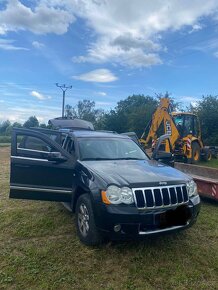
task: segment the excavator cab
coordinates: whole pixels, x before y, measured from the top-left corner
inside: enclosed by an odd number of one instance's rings
[[[179,133],[181,139],[191,134],[193,136],[200,139],[201,137],[200,130],[200,126],[199,121],[197,116],[191,113],[181,113],[173,112],[172,115],[173,120]]]

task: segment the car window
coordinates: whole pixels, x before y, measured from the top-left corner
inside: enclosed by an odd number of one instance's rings
[[[23,135],[25,136],[20,136],[16,139],[20,141],[20,142],[18,146],[19,149],[28,149],[32,150],[41,151],[50,152],[54,149],[41,139],[37,137],[29,136],[27,136]]]
[[[149,159],[146,155],[142,150],[135,142],[130,139],[118,138],[112,139],[114,138],[81,138],[79,141],[79,147],[81,158],[81,160],[105,160],[128,159]]]
[[[67,150],[72,156],[75,152],[75,149],[74,142],[71,138],[67,138],[67,139],[63,147],[66,151]]]

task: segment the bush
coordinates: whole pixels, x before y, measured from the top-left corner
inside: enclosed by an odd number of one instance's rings
[[[11,136],[0,136],[0,143],[10,143],[11,141]]]

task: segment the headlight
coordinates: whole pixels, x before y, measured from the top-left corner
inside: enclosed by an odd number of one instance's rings
[[[122,196],[121,195],[121,189],[119,187],[115,186],[112,185],[111,187],[110,185],[106,191],[106,196],[110,203],[117,204],[121,203]]]
[[[197,187],[196,183],[192,180],[190,181],[186,184],[189,197],[195,196],[198,195]]]
[[[106,191],[103,191],[101,192],[102,196],[102,201],[107,204],[120,204],[122,203],[129,204],[133,203],[133,194],[131,189],[127,187],[118,188],[120,187],[113,185],[112,185],[108,187]]]
[[[133,203],[133,194],[131,189],[127,187],[123,187],[122,189],[121,187],[121,202],[126,203],[124,204],[129,204]]]

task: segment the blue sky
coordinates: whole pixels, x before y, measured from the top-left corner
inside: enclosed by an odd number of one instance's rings
[[[72,89],[66,92],[66,102],[74,106],[79,100],[86,99],[94,100],[97,106],[107,110],[114,107],[117,101],[133,94],[156,95],[154,94],[169,91],[175,99],[185,104],[194,103],[207,94],[217,95],[218,89],[218,0],[199,1],[183,1],[109,0],[100,1],[52,0],[0,0],[0,121],[7,120],[24,122],[30,115],[36,115],[40,122],[46,122],[50,118],[61,116],[62,93],[54,83],[72,85]]]

